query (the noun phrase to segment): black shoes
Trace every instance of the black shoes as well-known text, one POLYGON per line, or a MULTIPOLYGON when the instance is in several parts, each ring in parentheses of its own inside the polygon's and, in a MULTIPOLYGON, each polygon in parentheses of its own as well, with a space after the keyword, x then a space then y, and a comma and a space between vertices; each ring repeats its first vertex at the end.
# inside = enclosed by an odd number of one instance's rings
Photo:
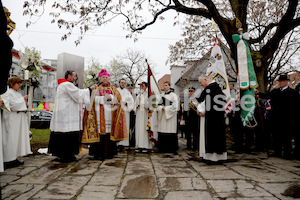
POLYGON ((17 167, 24 164, 24 162, 22 161, 20 161, 16 159, 16 160, 8 162, 4 162, 4 169, 7 169, 17 167))

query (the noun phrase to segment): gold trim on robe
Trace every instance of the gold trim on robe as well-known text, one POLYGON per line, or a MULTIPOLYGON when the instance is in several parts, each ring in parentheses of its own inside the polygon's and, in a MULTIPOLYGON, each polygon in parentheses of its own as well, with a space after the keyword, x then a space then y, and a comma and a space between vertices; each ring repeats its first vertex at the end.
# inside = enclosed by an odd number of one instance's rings
POLYGON ((98 130, 97 118, 96 113, 95 107, 95 103, 94 101, 91 111, 87 111, 86 107, 84 111, 83 122, 83 130, 82 134, 81 143, 93 143, 100 142, 100 136, 98 130))
MULTIPOLYGON (((126 119, 125 112, 121 106, 122 99, 120 94, 116 87, 110 84, 105 87, 100 84, 97 89, 97 92, 99 92, 100 96, 105 96, 105 94, 112 94, 117 100, 116 104, 113 100, 112 108, 118 107, 112 111, 111 127, 110 140, 115 141, 119 141, 123 140, 128 139, 127 132, 126 119)), ((100 130, 98 130, 97 118, 95 108, 95 103, 93 103, 93 106, 90 112, 85 109, 84 114, 84 128, 83 132, 82 143, 94 143, 100 141, 100 135, 106 135, 105 118, 105 113, 104 106, 100 103, 100 130)))
MULTIPOLYGON (((111 134, 110 139, 113 141, 119 141, 123 140, 128 139, 127 132, 126 120, 125 111, 121 108, 122 98, 119 92, 116 87, 110 84, 107 86, 103 87, 101 83, 101 85, 99 85, 97 89, 99 90, 100 96, 103 96, 108 93, 113 95, 113 97, 117 99, 117 100, 116 104, 113 98, 113 101, 112 108, 118 107, 112 111, 111 128, 111 134)), ((105 124, 105 120, 104 107, 103 105, 100 105, 100 134, 106 134, 105 124)))

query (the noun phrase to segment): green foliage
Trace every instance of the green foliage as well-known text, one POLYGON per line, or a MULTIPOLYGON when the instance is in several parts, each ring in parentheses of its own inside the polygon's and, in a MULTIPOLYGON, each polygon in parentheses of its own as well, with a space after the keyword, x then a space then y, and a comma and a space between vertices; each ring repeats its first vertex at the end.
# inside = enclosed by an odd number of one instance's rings
POLYGON ((39 143, 48 142, 50 138, 50 133, 51 133, 50 129, 36 129, 33 128, 29 130, 33 133, 32 134, 31 144, 39 143))
POLYGON ((23 73, 22 72, 23 76, 22 78, 24 78, 24 71, 27 70, 29 71, 29 77, 31 80, 30 84, 36 88, 40 86, 40 75, 42 71, 42 62, 41 55, 40 51, 36 50, 35 48, 31 48, 25 47, 25 48, 24 52, 21 51, 19 52, 21 61, 20 64, 20 68, 21 66, 23 73))

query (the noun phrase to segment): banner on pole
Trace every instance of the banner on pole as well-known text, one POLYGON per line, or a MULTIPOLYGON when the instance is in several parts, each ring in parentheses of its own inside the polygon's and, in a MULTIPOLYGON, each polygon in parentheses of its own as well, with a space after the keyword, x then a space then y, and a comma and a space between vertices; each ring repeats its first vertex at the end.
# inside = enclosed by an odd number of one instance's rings
POLYGON ((217 39, 218 38, 215 38, 215 42, 211 51, 211 55, 209 59, 209 62, 206 73, 211 79, 216 81, 220 87, 222 91, 226 97, 226 102, 225 111, 226 115, 232 109, 232 105, 230 92, 226 69, 220 45, 217 39))

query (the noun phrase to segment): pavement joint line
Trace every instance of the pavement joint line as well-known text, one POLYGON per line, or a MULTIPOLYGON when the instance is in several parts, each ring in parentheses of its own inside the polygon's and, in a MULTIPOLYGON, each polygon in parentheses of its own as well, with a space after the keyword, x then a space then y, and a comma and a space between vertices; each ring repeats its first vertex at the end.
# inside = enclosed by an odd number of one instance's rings
MULTIPOLYGON (((295 175, 298 175, 299 177, 300 173, 300 169, 298 173, 291 171, 290 171, 285 168, 277 166, 274 166, 277 168, 281 170, 283 170, 287 172, 291 173, 295 175)), ((263 162, 265 164, 270 165, 268 166, 273 166, 271 164, 264 161, 260 161, 263 162)), ((299 165, 300 167, 300 162, 299 165)))
POLYGON ((129 157, 130 153, 129 155, 128 151, 126 151, 126 156, 127 154, 126 159, 125 166, 123 170, 122 176, 121 177, 119 185, 118 183, 118 188, 116 193, 114 197, 114 199, 118 199, 117 198, 121 189, 122 184, 124 180, 124 179, 126 176, 125 172, 129 161, 129 157))
POLYGON ((253 185, 256 187, 258 187, 262 189, 268 193, 272 195, 272 196, 277 198, 276 195, 267 190, 259 185, 259 182, 255 181, 252 182, 256 183, 253 185))
MULTIPOLYGON (((184 161, 185 161, 187 165, 191 167, 200 177, 205 183, 207 188, 207 190, 213 199, 214 195, 214 191, 216 193, 214 189, 207 181, 208 180, 210 180, 205 178, 204 178, 202 174, 195 169, 185 158, 181 156, 184 161)), ((199 161, 194 161, 197 162, 199 161)))
MULTIPOLYGON (((214 189, 207 181, 208 180, 204 178, 203 175, 194 168, 182 155, 181 153, 180 156, 193 171, 196 172, 205 183, 207 188, 207 190, 212 198, 214 197, 214 193, 216 193, 214 189)), ((190 179, 192 180, 190 181, 192 181, 194 177, 190 179)), ((185 153, 187 154, 186 151, 185 153)), ((199 161, 194 161, 197 162, 199 161)), ((192 185, 194 188, 193 184, 192 185)))
MULTIPOLYGON (((44 188, 46 189, 48 187, 58 179, 61 177, 65 176, 64 174, 73 164, 73 163, 69 165, 68 166, 66 169, 62 170, 62 172, 55 178, 47 184, 46 185, 44 188)), ((51 161, 55 161, 54 160, 55 159, 49 160, 46 164, 45 162, 45 166, 48 162, 48 165, 51 161)), ((39 191, 41 191, 40 189, 36 194, 32 195, 31 198, 35 196, 39 191)), ((76 162, 74 164, 78 162, 78 160, 76 160, 76 162)), ((57 163, 60 164, 62 163, 57 163)))
POLYGON ((155 169, 152 158, 151 157, 152 154, 149 154, 149 158, 150 162, 151 163, 155 178, 157 186, 158 192, 158 197, 154 199, 159 199, 159 200, 164 198, 165 194, 164 196, 162 189, 160 188, 160 184, 161 185, 155 169))
MULTIPOLYGON (((182 157, 182 158, 186 163, 188 166, 189 166, 199 175, 201 179, 205 182, 207 190, 213 198, 212 192, 213 188, 211 186, 207 181, 208 180, 204 178, 202 174, 195 169, 191 164, 192 163, 189 163, 186 159, 182 157)), ((199 161, 194 161, 197 162, 199 161)))
MULTIPOLYGON (((88 184, 91 180, 95 174, 99 169, 101 165, 103 162, 102 160, 101 163, 100 162, 96 170, 92 173, 90 178, 86 183, 86 184, 82 186, 76 194, 75 197, 77 198, 82 192, 84 187, 88 185, 88 184)), ((80 159, 82 159, 86 157, 87 157, 89 156, 84 156, 80 159)), ((87 160, 86 164, 87 163, 90 161, 88 160, 87 160)), ((86 159, 90 159, 88 158, 86 159)))

